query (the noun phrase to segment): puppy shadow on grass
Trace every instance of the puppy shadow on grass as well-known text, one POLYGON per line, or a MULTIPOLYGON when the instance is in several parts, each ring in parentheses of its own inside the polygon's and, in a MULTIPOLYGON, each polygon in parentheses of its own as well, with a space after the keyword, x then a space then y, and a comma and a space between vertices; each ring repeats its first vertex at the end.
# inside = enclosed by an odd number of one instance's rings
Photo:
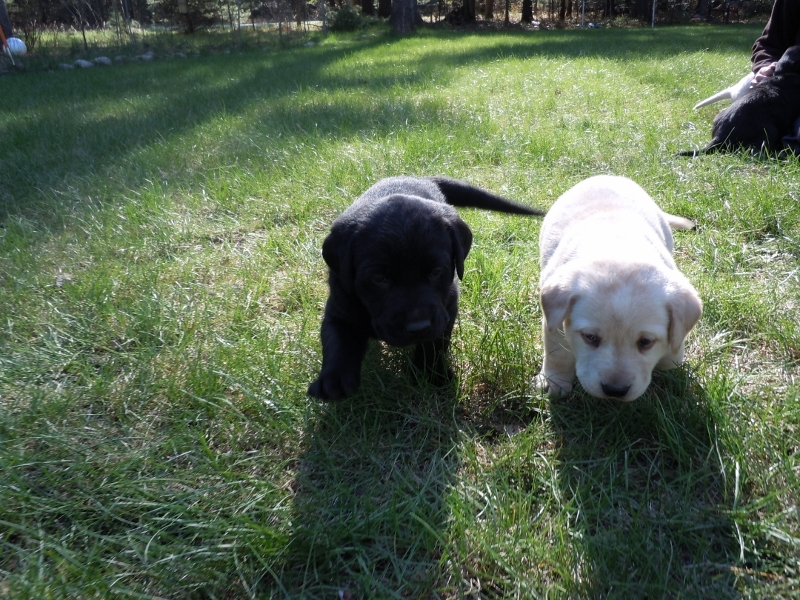
POLYGON ((717 421, 708 396, 683 368, 666 373, 655 373, 649 390, 639 399, 629 404, 597 399, 578 389, 570 397, 551 401, 552 422, 559 441, 559 484, 565 502, 572 503, 576 580, 580 582, 582 596, 596 598, 658 598, 672 595, 676 589, 682 589, 688 597, 713 598, 739 598, 734 582, 744 554, 734 522, 729 517, 736 492, 733 470, 718 435, 717 421))
POLYGON ((449 516, 444 496, 459 469, 458 428, 455 419, 455 386, 433 387, 408 368, 412 355, 402 350, 373 347, 366 356, 361 389, 343 401, 309 403, 299 459, 296 465, 290 539, 279 579, 288 596, 313 598, 432 597, 442 579, 440 561, 443 536, 449 516))

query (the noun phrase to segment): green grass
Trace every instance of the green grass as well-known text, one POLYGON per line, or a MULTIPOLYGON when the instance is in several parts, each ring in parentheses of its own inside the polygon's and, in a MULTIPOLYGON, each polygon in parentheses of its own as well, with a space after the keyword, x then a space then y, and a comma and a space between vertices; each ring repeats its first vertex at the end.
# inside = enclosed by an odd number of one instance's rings
POLYGON ((692 112, 693 103, 741 77, 760 26, 694 26, 650 29, 471 33, 428 30, 400 39, 379 30, 321 39, 314 44, 219 46, 188 58, 66 72, 37 69, 4 78, 0 117, 0 596, 15 598, 159 597, 260 598, 800 598, 800 167, 797 161, 721 155, 688 160, 673 153, 708 141, 713 108, 692 112), (529 204, 547 207, 568 187, 591 174, 612 173, 633 177, 666 209, 698 221, 698 231, 676 234, 676 259, 705 301, 705 314, 690 337, 684 367, 655 377, 648 394, 632 404, 601 402, 578 392, 553 403, 529 390, 541 363, 537 220, 463 210, 476 238, 467 262, 452 355, 459 382, 442 392, 408 375, 406 352, 374 345, 366 357, 362 389, 349 401, 324 405, 304 395, 320 366, 319 326, 327 289, 320 245, 333 218, 376 179, 400 173, 453 175, 529 204))

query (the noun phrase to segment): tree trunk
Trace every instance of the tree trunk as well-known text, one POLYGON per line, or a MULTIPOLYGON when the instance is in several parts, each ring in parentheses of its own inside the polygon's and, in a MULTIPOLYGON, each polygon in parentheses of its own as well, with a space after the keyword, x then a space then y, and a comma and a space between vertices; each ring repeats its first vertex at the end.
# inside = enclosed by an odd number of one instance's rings
POLYGON ((488 20, 492 20, 494 16, 493 14, 494 10, 494 0, 486 0, 485 19, 488 20))
POLYGON ((392 11, 392 0, 378 0, 378 16, 384 18, 391 17, 392 11))
POLYGON ((560 3, 558 15, 558 19, 561 23, 565 20, 566 14, 566 1, 564 0, 560 0, 560 3))
POLYGON ((3 33, 6 39, 13 36, 13 30, 7 10, 5 0, 0 0, 0 27, 2 27, 3 33))
POLYGON ((327 34, 327 6, 324 0, 319 0, 318 5, 318 15, 322 20, 322 30, 323 34, 327 34))
POLYGON ((292 0, 292 9, 294 16, 297 28, 301 28, 300 27, 302 23, 303 11, 305 7, 305 0, 292 0))
POLYGON ((533 20, 533 7, 532 0, 523 0, 521 8, 521 23, 531 23, 533 20))
POLYGON ((476 18, 475 4, 475 0, 463 0, 462 14, 465 22, 474 22, 476 18))
POLYGON ((709 0, 698 0, 697 9, 695 13, 707 19, 709 16, 709 12, 710 4, 709 0))
POLYGON ((391 15, 390 22, 395 32, 403 34, 413 31, 415 27, 415 17, 417 13, 417 0, 392 0, 391 5, 391 15))
POLYGON ((88 52, 88 44, 85 31, 85 19, 84 17, 82 0, 78 0, 78 11, 80 24, 80 28, 83 40, 84 46, 84 50, 88 52))
POLYGON ((361 10, 362 14, 367 15, 371 15, 369 16, 375 15, 375 9, 374 0, 362 0, 361 5, 361 10))
MULTIPOLYGON (((649 0, 636 0, 633 4, 632 16, 638 19, 645 19, 649 22, 650 12, 649 8, 651 4, 649 0)), ((705 0, 700 0, 701 3, 705 0)))

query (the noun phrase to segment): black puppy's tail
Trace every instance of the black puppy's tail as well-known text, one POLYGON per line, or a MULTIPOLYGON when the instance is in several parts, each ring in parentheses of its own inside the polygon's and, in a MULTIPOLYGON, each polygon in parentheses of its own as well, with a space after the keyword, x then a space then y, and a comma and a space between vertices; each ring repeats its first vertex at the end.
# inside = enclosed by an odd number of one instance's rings
POLYGON ((543 216, 546 212, 540 209, 529 207, 483 190, 465 182, 441 176, 424 178, 436 184, 445 197, 448 204, 459 207, 469 207, 496 211, 517 214, 543 216))
POLYGON ((686 156, 694 158, 700 155, 711 154, 716 152, 723 146, 720 144, 710 144, 705 147, 700 149, 680 151, 675 154, 675 156, 686 156))

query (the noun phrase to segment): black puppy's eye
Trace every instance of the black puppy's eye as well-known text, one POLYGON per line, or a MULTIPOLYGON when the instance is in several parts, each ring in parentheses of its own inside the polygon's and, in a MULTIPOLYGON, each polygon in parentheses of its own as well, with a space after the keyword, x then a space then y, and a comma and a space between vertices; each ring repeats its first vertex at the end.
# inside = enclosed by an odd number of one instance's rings
POLYGON ((637 346, 641 351, 645 351, 651 349, 655 343, 655 340, 651 338, 643 337, 637 341, 637 346))
POLYGON ((442 280, 447 277, 450 277, 451 275, 446 268, 442 267, 438 267, 430 272, 429 276, 429 280, 433 282, 437 282, 442 280))
POLYGON ((388 286, 390 282, 389 278, 382 274, 375 274, 370 277, 370 283, 376 287, 382 288, 388 286))
POLYGON ((600 346, 601 339, 598 335, 591 333, 581 333, 583 339, 585 343, 591 346, 596 348, 600 346))

